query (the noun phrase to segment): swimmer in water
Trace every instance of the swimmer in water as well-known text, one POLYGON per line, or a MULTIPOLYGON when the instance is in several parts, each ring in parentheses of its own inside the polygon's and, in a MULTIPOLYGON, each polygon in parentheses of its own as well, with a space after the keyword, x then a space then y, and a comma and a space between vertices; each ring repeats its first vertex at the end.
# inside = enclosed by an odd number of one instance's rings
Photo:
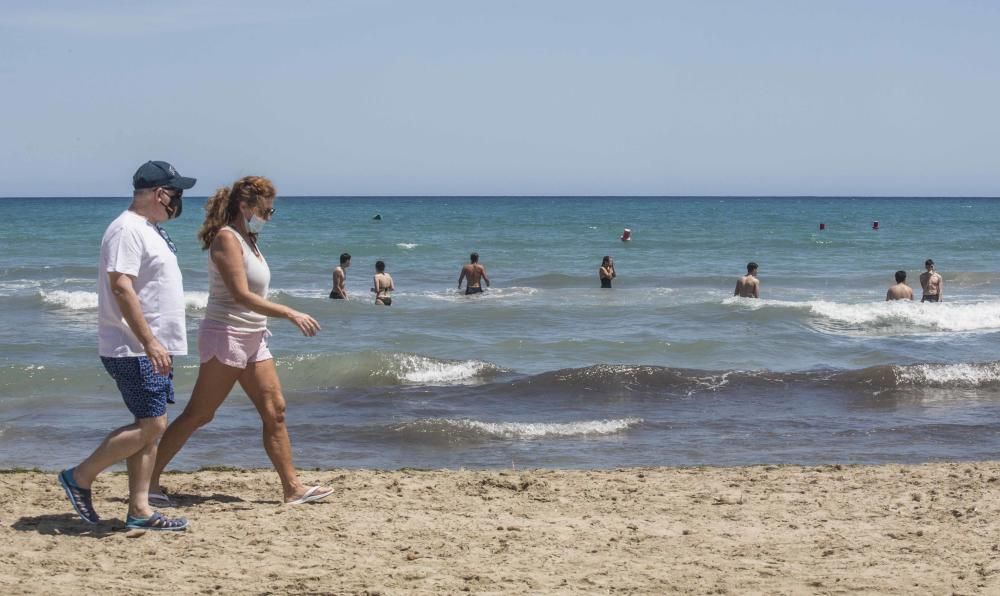
POLYGON ((886 301, 905 300, 913 300, 913 290, 905 282, 907 276, 905 271, 900 270, 895 273, 895 278, 896 284, 889 288, 886 295, 886 301))
POLYGON ((343 299, 347 301, 348 297, 345 286, 346 276, 346 269, 350 266, 351 260, 351 255, 345 252, 340 255, 340 265, 333 270, 333 289, 328 297, 331 299, 343 299))
POLYGON ((599 269, 599 275, 601 286, 601 288, 612 288, 612 281, 616 276, 615 268, 612 256, 604 256, 602 263, 599 269))
POLYGON ((921 302, 940 302, 943 298, 943 279, 941 275, 935 271, 934 261, 928 258, 925 262, 926 272, 920 275, 920 281, 923 292, 921 302))
POLYGON ((734 293, 735 296, 746 298, 759 298, 759 293, 760 283, 757 276, 758 265, 754 262, 747 263, 747 274, 738 279, 734 293))
POLYGON ((372 291, 376 293, 375 300, 375 304, 378 305, 390 306, 392 303, 392 299, 389 293, 395 289, 392 278, 389 274, 385 272, 385 263, 380 260, 375 263, 376 274, 374 274, 372 291))
POLYGON ((464 279, 467 283, 465 293, 467 295, 475 294, 483 292, 481 281, 485 281, 487 287, 490 287, 490 280, 487 275, 484 266, 479 263, 479 256, 477 252, 470 255, 470 263, 465 265, 462 270, 458 279, 458 286, 460 290, 464 279))

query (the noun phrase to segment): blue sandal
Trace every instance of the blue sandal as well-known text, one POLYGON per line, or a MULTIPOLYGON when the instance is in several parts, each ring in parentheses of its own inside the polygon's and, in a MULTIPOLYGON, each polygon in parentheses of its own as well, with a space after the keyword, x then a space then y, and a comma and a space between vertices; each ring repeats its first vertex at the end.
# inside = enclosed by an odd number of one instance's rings
POLYGON ((92 490, 78 487, 73 478, 73 473, 74 469, 70 468, 62 471, 58 477, 60 483, 64 489, 67 496, 74 509, 81 519, 89 524, 96 525, 101 519, 93 508, 92 499, 92 490))
POLYGON ((135 529, 142 530, 165 531, 182 531, 186 530, 188 523, 185 518, 169 518, 158 512, 154 512, 152 516, 145 518, 136 517, 129 515, 127 517, 125 528, 131 530, 135 529))

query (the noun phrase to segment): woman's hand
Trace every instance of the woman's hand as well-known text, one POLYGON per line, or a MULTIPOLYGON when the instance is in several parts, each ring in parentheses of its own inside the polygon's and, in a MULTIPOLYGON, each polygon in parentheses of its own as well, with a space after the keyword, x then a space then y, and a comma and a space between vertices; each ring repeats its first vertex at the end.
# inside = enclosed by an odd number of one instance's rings
POLYGON ((321 328, 317 321, 314 318, 307 314, 290 309, 286 317, 290 321, 297 327, 300 329, 305 336, 315 336, 321 328))

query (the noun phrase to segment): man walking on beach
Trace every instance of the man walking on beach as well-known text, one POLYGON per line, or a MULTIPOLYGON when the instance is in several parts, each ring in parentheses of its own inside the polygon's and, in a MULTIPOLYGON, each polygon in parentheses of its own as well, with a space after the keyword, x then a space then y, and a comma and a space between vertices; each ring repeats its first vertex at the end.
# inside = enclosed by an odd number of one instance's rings
POLYGON ((473 252, 470 256, 470 263, 465 265, 462 270, 458 282, 458 288, 461 289, 463 280, 467 281, 465 293, 467 295, 475 294, 483 292, 481 281, 485 281, 487 287, 490 287, 490 281, 486 273, 484 266, 478 263, 479 259, 478 253, 473 252))
POLYGON ((331 299, 342 299, 347 300, 348 298, 345 286, 346 276, 346 269, 351 265, 351 255, 345 252, 340 255, 340 265, 333 270, 333 289, 328 297, 331 299))
POLYGON ((906 273, 904 270, 900 270, 895 273, 895 278, 896 284, 890 287, 887 292, 886 301, 903 300, 913 300, 913 290, 905 283, 906 277, 906 273))
POLYGON ((747 274, 738 279, 734 293, 735 296, 746 298, 759 298, 759 291, 760 283, 756 276, 757 275, 758 265, 754 262, 747 263, 747 274))
POLYGON ((928 258, 925 262, 926 272, 920 275, 920 282, 922 287, 923 293, 921 302, 940 302, 943 297, 943 277, 935 271, 934 261, 928 258))
POLYGON ((102 239, 98 284, 98 320, 99 353, 104 367, 114 380, 135 422, 111 432, 91 455, 76 467, 63 470, 58 478, 76 512, 87 523, 96 524, 100 519, 92 504, 92 483, 103 470, 124 459, 128 463, 129 505, 125 528, 133 529, 178 531, 186 529, 187 522, 184 518, 171 519, 152 510, 148 501, 149 485, 159 439, 167 426, 166 403, 173 403, 172 362, 174 356, 187 354, 185 307, 181 273, 176 256, 176 247, 159 224, 182 214, 182 192, 194 186, 196 179, 183 177, 167 162, 151 161, 142 165, 133 176, 134 195, 130 207, 109 225, 102 239))

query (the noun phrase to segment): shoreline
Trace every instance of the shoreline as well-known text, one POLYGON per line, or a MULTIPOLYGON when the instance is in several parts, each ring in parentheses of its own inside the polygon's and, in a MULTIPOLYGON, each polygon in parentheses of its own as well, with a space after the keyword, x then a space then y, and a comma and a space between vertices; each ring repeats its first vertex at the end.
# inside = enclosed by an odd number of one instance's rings
POLYGON ((184 534, 122 531, 127 480, 122 473, 103 474, 95 484, 95 508, 107 519, 93 530, 74 515, 52 472, 9 470, 0 473, 0 590, 6 594, 77 591, 116 594, 184 592, 221 593, 542 593, 563 592, 690 593, 998 593, 1000 582, 1000 461, 917 464, 647 468, 596 470, 301 470, 304 483, 326 482, 337 489, 332 498, 302 506, 280 506, 280 486, 274 471, 230 468, 171 473, 163 478, 179 505, 169 513, 188 517, 192 528, 184 534))

